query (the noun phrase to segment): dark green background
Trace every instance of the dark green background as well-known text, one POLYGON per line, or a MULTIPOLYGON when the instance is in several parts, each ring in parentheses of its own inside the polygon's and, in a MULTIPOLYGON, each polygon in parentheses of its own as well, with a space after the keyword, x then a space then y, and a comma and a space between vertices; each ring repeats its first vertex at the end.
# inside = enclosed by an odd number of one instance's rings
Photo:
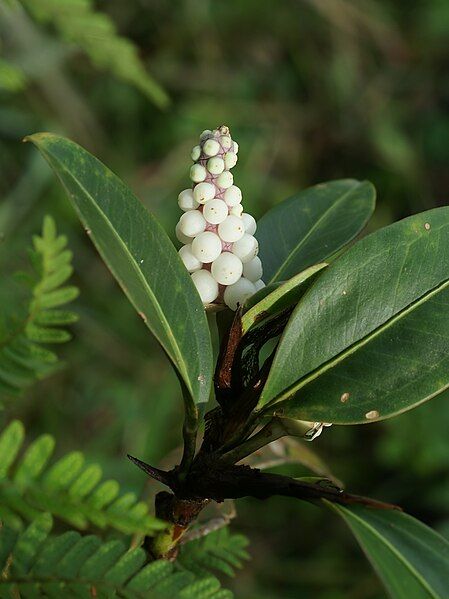
MULTIPOLYGON (((213 1, 111 0, 95 5, 113 18, 119 32, 135 42, 149 71, 168 93, 172 104, 162 112, 140 91, 97 69, 76 47, 65 42, 50 23, 44 26, 25 15, 41 42, 13 37, 0 19, 0 49, 3 59, 15 64, 31 64, 27 85, 15 92, 0 90, 0 300, 3 311, 22 293, 11 274, 26 265, 26 246, 47 212, 55 217, 75 253, 76 281, 82 292, 75 306, 81 317, 74 329, 76 339, 61 350, 67 366, 54 377, 35 386, 24 398, 7 403, 2 419, 22 418, 32 436, 48 431, 58 438, 58 452, 81 448, 127 487, 143 489, 144 477, 123 458, 127 451, 157 465, 179 443, 182 409, 176 380, 163 355, 95 253, 57 183, 34 148, 20 144, 22 136, 43 129, 63 134, 77 140, 114 169, 172 233, 178 216, 177 193, 188 185, 189 152, 201 131, 226 122, 241 147, 235 172, 236 183, 243 189, 245 207, 258 218, 274 203, 309 185, 335 177, 369 178, 378 190, 378 206, 370 230, 417 211, 449 203, 449 34, 449 5, 447 1, 284 0, 213 1)), ((239 598, 376 599, 385 595, 344 525, 331 514, 286 498, 264 502, 240 501, 234 527, 250 535, 253 560, 233 583, 239 598)), ((391 422, 329 429, 313 445, 351 490, 403 504, 409 512, 449 535, 449 412, 444 399, 437 399, 391 422)))

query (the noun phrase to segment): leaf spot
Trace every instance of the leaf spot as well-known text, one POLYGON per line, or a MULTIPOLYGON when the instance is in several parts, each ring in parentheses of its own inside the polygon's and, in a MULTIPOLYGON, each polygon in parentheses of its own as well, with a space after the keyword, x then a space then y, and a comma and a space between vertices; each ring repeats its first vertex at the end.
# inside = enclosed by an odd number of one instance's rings
POLYGON ((205 383, 205 378, 204 374, 200 374, 197 379, 200 383, 202 385, 206 384, 205 383))
POLYGON ((340 400, 342 403, 346 403, 349 399, 350 395, 348 392, 346 392, 341 395, 340 400))
POLYGON ((428 223, 426 222, 424 226, 424 227, 427 231, 431 229, 431 227, 430 223, 428 223))
POLYGON ((347 291, 345 290, 343 290, 342 294, 345 295, 347 294, 347 291))
POLYGON ((377 410, 373 410, 371 411, 370 411, 365 414, 365 418, 369 420, 375 419, 379 417, 379 413, 377 410))

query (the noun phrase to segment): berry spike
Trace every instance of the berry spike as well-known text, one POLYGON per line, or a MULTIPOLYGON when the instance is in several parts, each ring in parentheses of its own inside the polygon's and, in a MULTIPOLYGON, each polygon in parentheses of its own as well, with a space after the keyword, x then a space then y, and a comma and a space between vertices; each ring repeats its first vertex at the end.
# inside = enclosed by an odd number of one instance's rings
POLYGON ((234 310, 243 305, 247 298, 264 286, 262 279, 262 265, 258 256, 258 243, 254 236, 256 229, 256 220, 249 214, 243 212, 241 189, 235 185, 231 169, 237 164, 238 144, 232 140, 228 126, 223 125, 214 130, 204 130, 200 137, 199 144, 192 149, 191 157, 194 162, 190 170, 191 188, 183 190, 178 197, 178 205, 183 212, 176 227, 176 236, 183 245, 179 251, 180 257, 189 272, 204 304, 225 305, 234 310))

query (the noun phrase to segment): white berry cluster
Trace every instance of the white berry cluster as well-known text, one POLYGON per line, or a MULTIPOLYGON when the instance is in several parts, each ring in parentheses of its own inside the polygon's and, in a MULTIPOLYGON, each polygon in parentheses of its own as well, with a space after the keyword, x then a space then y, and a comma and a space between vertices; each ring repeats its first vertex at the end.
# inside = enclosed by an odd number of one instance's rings
POLYGON ((204 304, 225 304, 234 311, 259 289, 264 287, 262 265, 258 253, 258 243, 254 235, 256 228, 255 219, 249 214, 243 212, 241 189, 234 184, 231 170, 237 162, 238 144, 231 139, 228 127, 222 126, 212 131, 206 129, 200 136, 199 144, 193 148, 191 156, 194 163, 190 170, 190 177, 193 183, 192 188, 183 190, 178 197, 178 203, 183 213, 176 227, 176 234, 179 241, 184 244, 179 251, 181 259, 189 272, 204 304))

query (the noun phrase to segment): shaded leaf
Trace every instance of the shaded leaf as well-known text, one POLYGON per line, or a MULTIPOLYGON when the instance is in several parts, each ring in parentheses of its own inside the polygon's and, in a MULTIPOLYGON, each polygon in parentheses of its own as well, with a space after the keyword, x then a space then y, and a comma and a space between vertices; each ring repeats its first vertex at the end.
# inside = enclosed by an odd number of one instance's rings
POLYGON ((442 537, 422 523, 408 515, 396 510, 377 510, 356 506, 348 507, 325 502, 329 507, 340 515, 349 526, 393 599, 443 599, 447 597, 449 574, 449 543, 442 537))
POLYGON ((374 209, 375 203, 375 190, 372 184, 366 181, 362 182, 350 179, 319 184, 300 192, 269 210, 259 221, 256 236, 260 245, 260 255, 264 270, 264 280, 269 283, 288 279, 312 265, 323 261, 353 239, 367 223, 374 209))

